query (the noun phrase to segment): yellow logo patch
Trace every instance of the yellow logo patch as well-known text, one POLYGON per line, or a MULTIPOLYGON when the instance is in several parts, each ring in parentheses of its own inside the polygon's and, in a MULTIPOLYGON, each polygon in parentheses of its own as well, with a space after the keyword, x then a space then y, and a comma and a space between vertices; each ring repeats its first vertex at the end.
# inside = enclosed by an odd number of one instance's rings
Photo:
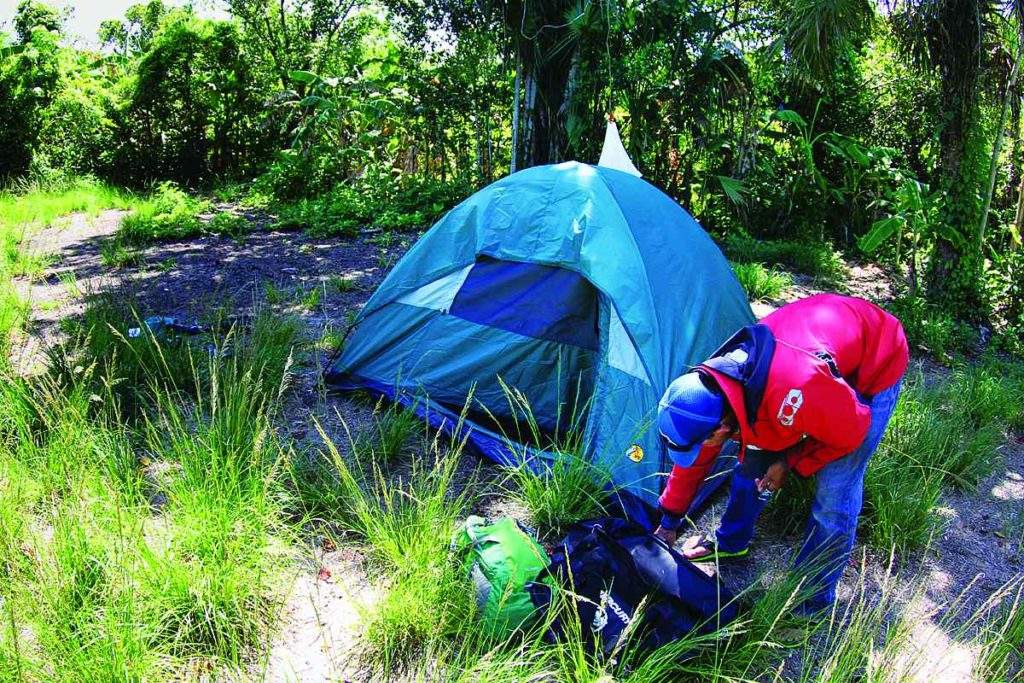
POLYGON ((644 452, 642 448, 638 445, 633 444, 626 453, 627 457, 631 460, 635 462, 641 462, 644 456, 644 452))

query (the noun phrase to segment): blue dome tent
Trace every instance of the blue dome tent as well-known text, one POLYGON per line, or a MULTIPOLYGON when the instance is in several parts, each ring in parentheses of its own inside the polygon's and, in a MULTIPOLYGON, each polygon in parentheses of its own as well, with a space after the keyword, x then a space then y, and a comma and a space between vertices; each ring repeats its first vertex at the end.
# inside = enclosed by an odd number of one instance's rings
POLYGON ((655 504, 671 462, 653 426, 659 398, 672 379, 707 356, 740 327, 755 322, 743 290, 719 249, 685 209, 646 181, 622 171, 570 162, 527 169, 491 184, 457 206, 419 240, 392 270, 359 314, 346 346, 324 374, 329 385, 338 389, 367 388, 413 407, 438 427, 452 427, 463 413, 470 442, 499 463, 516 465, 528 454, 557 459, 557 448, 549 448, 569 429, 577 429, 583 456, 609 468, 623 504, 631 513, 655 504), (508 400, 511 386, 530 408, 538 430, 523 429, 516 402, 508 400), (537 430, 551 441, 537 444, 537 430))

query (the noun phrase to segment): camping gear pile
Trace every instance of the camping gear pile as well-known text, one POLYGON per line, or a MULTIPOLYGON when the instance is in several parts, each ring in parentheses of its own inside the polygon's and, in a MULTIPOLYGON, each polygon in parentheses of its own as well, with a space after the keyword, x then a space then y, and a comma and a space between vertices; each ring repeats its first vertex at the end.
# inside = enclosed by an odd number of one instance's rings
POLYGON ((466 555, 467 569, 476 590, 477 616, 485 633, 499 640, 540 623, 545 639, 555 643, 574 633, 582 634, 584 644, 611 658, 628 646, 632 651, 650 651, 695 631, 699 633, 714 631, 735 619, 738 611, 733 595, 717 581, 703 573, 657 537, 633 522, 613 517, 574 525, 549 556, 525 528, 509 518, 490 524, 479 517, 470 517, 453 542, 453 547, 466 555))

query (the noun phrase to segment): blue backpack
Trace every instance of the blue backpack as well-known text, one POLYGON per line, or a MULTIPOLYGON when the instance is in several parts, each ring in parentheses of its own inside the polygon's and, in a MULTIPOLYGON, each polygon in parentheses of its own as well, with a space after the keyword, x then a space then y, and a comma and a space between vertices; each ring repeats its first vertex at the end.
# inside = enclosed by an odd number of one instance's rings
POLYGON ((579 629, 594 636, 586 641, 605 654, 613 653, 629 639, 630 649, 653 650, 695 630, 701 633, 711 632, 734 620, 739 612, 732 593, 716 580, 708 576, 640 525, 621 519, 610 518, 576 524, 551 554, 551 565, 528 587, 539 610, 548 611, 556 600, 556 592, 561 591, 575 609, 575 614, 553 616, 546 638, 554 642, 562 640, 566 631, 576 631, 576 625, 566 619, 578 620, 579 629))

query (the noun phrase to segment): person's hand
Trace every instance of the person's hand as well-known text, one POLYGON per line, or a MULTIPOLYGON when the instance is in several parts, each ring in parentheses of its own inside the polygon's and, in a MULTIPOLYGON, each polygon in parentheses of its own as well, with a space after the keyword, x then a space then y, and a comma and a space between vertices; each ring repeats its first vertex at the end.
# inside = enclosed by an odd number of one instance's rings
POLYGON ((789 470, 785 460, 781 460, 769 466, 763 478, 754 480, 759 492, 767 490, 771 492, 777 491, 783 487, 789 470))
POLYGON ((720 423, 708 438, 704 441, 703 445, 708 446, 717 447, 721 446, 734 435, 737 430, 733 427, 725 423, 720 423))
POLYGON ((670 547, 674 545, 678 537, 678 531, 669 529, 659 526, 654 532, 654 534, 666 542, 670 547))

